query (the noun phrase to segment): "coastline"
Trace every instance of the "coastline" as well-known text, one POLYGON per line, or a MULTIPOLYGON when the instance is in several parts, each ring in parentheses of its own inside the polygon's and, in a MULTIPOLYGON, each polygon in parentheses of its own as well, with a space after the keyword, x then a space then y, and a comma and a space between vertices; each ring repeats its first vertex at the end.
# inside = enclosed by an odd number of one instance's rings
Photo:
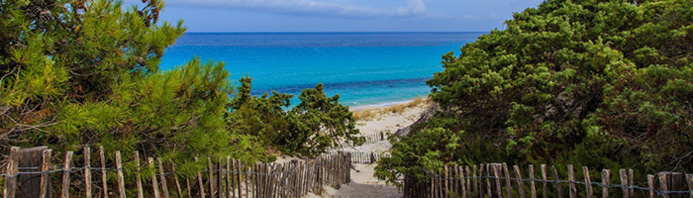
POLYGON ((367 104, 361 105, 349 106, 349 110, 352 112, 357 112, 369 110, 380 110, 399 105, 404 105, 409 104, 419 99, 428 100, 428 98, 423 96, 417 96, 413 98, 408 100, 399 101, 383 102, 376 104, 367 104))

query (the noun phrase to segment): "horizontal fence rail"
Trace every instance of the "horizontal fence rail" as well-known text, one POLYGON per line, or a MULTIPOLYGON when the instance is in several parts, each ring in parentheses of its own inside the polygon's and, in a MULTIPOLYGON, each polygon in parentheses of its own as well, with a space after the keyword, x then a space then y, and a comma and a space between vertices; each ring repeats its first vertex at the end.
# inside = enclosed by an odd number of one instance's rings
MULTIPOLYGON (((0 175, 4 180, 3 191, 4 197, 71 197, 135 197, 139 198, 148 197, 162 198, 177 197, 205 197, 218 198, 245 197, 265 198, 284 197, 302 197, 310 192, 320 192, 324 184, 338 187, 342 184, 350 182, 351 153, 337 152, 304 161, 295 160, 284 163, 259 163, 248 165, 237 159, 232 159, 228 156, 217 161, 207 158, 207 169, 200 171, 193 177, 187 177, 177 172, 174 164, 162 162, 159 158, 148 157, 140 159, 139 152, 134 152, 131 157, 136 167, 124 168, 120 151, 114 152, 115 167, 107 162, 103 147, 99 148, 97 166, 92 165, 91 152, 89 147, 85 147, 83 151, 84 160, 80 166, 73 166, 74 151, 67 152, 62 163, 51 164, 52 151, 46 147, 23 149, 12 147, 9 155, 6 172, 0 175), (144 167, 156 172, 147 178, 142 177, 144 167), (39 163, 29 163, 31 158, 39 158, 39 163), (60 193, 51 191, 60 188, 60 193)), ((195 161, 201 160, 195 157, 195 161)))
POLYGON ((568 197, 572 198, 579 197, 617 197, 621 196, 625 198, 634 197, 663 197, 668 198, 693 197, 693 174, 687 174, 675 172, 661 172, 655 175, 651 174, 646 175, 647 182, 634 183, 634 171, 630 169, 619 169, 617 178, 611 178, 612 170, 606 169, 601 171, 601 181, 591 178, 589 167, 582 167, 577 179, 573 165, 568 165, 565 170, 567 174, 567 180, 565 175, 561 178, 556 166, 548 167, 542 164, 536 173, 533 165, 529 165, 526 171, 521 171, 520 167, 516 165, 509 168, 506 163, 494 163, 469 166, 445 166, 442 172, 427 172, 428 181, 422 182, 410 176, 404 176, 404 197, 423 197, 436 198, 459 197, 533 197, 568 197), (641 186, 637 184, 644 184, 647 186, 641 186), (615 180, 618 183, 610 183, 615 180))

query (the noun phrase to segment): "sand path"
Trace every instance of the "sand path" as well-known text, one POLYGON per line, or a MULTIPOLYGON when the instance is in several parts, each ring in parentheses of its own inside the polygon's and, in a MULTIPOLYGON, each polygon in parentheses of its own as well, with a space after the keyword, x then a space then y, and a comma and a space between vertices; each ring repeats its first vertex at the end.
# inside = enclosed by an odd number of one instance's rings
MULTIPOLYGON (((378 197, 387 198, 402 197, 401 192, 395 187, 386 185, 386 183, 375 178, 373 175, 376 164, 354 164, 354 170, 351 171, 352 182, 341 186, 338 190, 329 186, 325 186, 322 194, 318 195, 311 193, 304 197, 313 198, 324 198, 328 197, 343 198, 347 198, 351 197, 358 198, 363 198, 378 197)), ((413 108, 409 108, 400 114, 398 113, 389 113, 376 116, 376 118, 368 121, 360 121, 357 125, 362 135, 378 134, 382 131, 388 133, 395 133, 398 129, 403 128, 413 123, 425 110, 427 106, 424 104, 413 108)), ((388 152, 392 145, 387 141, 381 141, 356 147, 342 149, 345 151, 376 152, 381 153, 388 152)), ((377 109, 367 109, 374 111, 380 111, 377 109)))

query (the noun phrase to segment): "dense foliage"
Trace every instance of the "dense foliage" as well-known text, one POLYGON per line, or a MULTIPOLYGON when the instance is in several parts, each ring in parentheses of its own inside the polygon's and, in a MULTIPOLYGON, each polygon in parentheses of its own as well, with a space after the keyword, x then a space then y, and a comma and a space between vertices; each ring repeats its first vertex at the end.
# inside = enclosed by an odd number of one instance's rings
POLYGON ((378 167, 377 176, 396 183, 398 174, 422 174, 421 169, 436 170, 443 164, 472 164, 500 161, 516 164, 532 164, 547 163, 563 167, 567 164, 585 165, 595 169, 629 167, 640 173, 650 173, 667 170, 692 171, 693 161, 693 53, 693 0, 586 0, 582 1, 548 0, 538 6, 513 15, 513 20, 506 21, 504 30, 495 30, 462 47, 458 58, 452 52, 443 56, 443 70, 426 83, 433 88, 432 99, 441 105, 443 110, 436 119, 416 127, 419 131, 393 144, 393 158, 382 160, 378 167), (454 135, 454 138, 441 142, 441 138, 454 135), (452 134, 442 135, 442 130, 452 134))
POLYGON ((315 88, 303 90, 299 97, 301 102, 288 111, 283 110, 291 107, 290 100, 293 96, 274 92, 271 96, 267 93, 259 97, 250 95, 252 78, 245 77, 240 80, 241 84, 238 92, 232 100, 229 106, 234 110, 227 114, 228 130, 234 133, 251 135, 256 137, 264 144, 288 154, 298 154, 308 156, 315 156, 325 152, 329 148, 337 146, 341 143, 349 143, 353 145, 361 145, 366 140, 362 137, 355 136, 359 133, 355 126, 356 121, 347 106, 341 105, 338 100, 340 96, 327 97, 324 92, 322 84, 318 84, 315 88))
POLYGON ((120 2, 106 1, 72 2, 48 0, 32 1, 2 1, 0 26, 2 47, 0 51, 0 73, 2 77, 0 93, 0 127, 2 152, 6 153, 8 146, 50 145, 57 150, 79 150, 82 145, 102 145, 109 153, 116 149, 127 152, 137 149, 148 155, 156 153, 166 153, 179 156, 216 154, 216 147, 226 147, 230 143, 223 130, 223 115, 230 91, 227 80, 229 73, 223 70, 223 64, 192 61, 185 66, 166 72, 158 72, 158 65, 166 47, 172 44, 185 31, 180 22, 175 26, 165 22, 158 26, 154 24, 163 5, 151 0, 143 9, 131 8, 125 11, 120 2))
POLYGON ((141 7, 135 6, 125 9, 120 1, 102 0, 95 1, 67 0, 10 0, 0 2, 0 153, 7 153, 10 146, 28 147, 46 145, 53 149, 56 157, 68 150, 80 150, 84 146, 103 146, 107 154, 117 150, 127 153, 137 150, 145 157, 158 156, 182 165, 179 169, 189 171, 203 166, 191 162, 194 156, 217 158, 228 155, 249 162, 270 160, 267 149, 277 149, 291 153, 314 154, 332 146, 341 138, 357 140, 351 114, 338 101, 338 96, 327 98, 320 85, 301 94, 302 103, 289 112, 284 111, 291 96, 276 93, 268 98, 250 96, 250 79, 244 78, 238 92, 234 94, 228 74, 221 62, 202 62, 194 58, 186 64, 167 71, 159 71, 159 64, 166 48, 185 32, 181 21, 174 25, 164 22, 158 22, 159 12, 164 6, 161 0, 148 0, 141 7))

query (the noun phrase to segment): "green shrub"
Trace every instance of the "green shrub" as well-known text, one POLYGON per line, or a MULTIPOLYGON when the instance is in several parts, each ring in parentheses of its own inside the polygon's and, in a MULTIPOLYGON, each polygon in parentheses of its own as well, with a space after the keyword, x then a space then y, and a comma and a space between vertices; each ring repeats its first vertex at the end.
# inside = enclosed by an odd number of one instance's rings
MULTIPOLYGON (((626 167, 649 173, 668 170, 691 172, 692 163, 693 107, 693 51, 690 47, 693 39, 693 2, 685 0, 628 1, 622 0, 601 1, 593 0, 580 1, 548 0, 538 6, 513 15, 513 20, 506 21, 504 30, 494 30, 461 48, 460 57, 455 57, 452 52, 443 56, 443 70, 426 83, 435 89, 430 97, 446 111, 437 120, 456 120, 442 127, 452 131, 463 130, 459 148, 451 152, 460 158, 443 158, 441 164, 457 163, 476 164, 484 162, 501 161, 519 165, 545 163, 558 165, 573 164, 579 167, 585 165, 593 169, 626 167)), ((398 167, 419 163, 416 158, 395 159, 377 174, 399 173, 398 167)), ((395 152, 406 152, 414 156, 442 150, 435 148, 431 150, 403 150, 394 146, 395 152)), ((413 141, 441 141, 412 133, 413 141)), ((427 132, 436 123, 417 127, 427 132)))
POLYGON ((280 94, 273 91, 271 96, 267 93, 259 97, 250 95, 252 78, 245 77, 240 80, 241 86, 229 106, 234 110, 227 114, 228 130, 236 133, 252 135, 257 137, 268 147, 275 148, 287 154, 293 155, 298 154, 309 156, 316 156, 331 148, 338 146, 341 140, 357 145, 361 144, 366 140, 362 137, 355 136, 359 133, 355 126, 356 121, 347 107, 339 103, 339 95, 327 97, 324 92, 322 84, 317 84, 315 88, 306 89, 299 95, 300 103, 289 110, 283 110, 291 107, 290 100, 294 95, 280 94))

